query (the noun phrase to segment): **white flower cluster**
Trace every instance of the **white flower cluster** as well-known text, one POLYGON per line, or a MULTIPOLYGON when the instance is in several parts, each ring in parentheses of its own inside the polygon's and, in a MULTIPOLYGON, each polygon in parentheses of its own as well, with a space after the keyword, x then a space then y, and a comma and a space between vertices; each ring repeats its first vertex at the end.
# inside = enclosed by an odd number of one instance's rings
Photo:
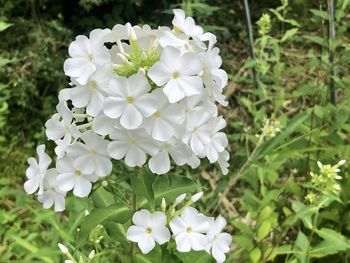
MULTIPOLYGON (((197 251, 205 251, 212 254, 217 262, 224 262, 226 258, 225 253, 229 253, 232 240, 231 235, 222 231, 226 226, 226 220, 221 216, 216 218, 212 217, 208 217, 200 213, 190 205, 199 199, 202 193, 198 195, 194 195, 181 210, 175 212, 175 207, 184 200, 186 194, 180 195, 169 209, 169 225, 176 243, 176 249, 180 252, 188 252, 192 250, 197 251)), ((142 209, 134 213, 132 219, 133 225, 128 228, 126 236, 128 240, 137 243, 142 253, 147 254, 155 247, 156 243, 160 245, 164 244, 170 240, 171 236, 169 229, 167 227, 167 217, 165 213, 165 209, 163 206, 163 212, 157 211, 152 213, 146 209, 142 209)))
POLYGON ((207 158, 212 163, 218 162, 223 174, 227 174, 229 154, 225 149, 228 143, 226 134, 220 131, 226 126, 226 122, 218 113, 216 102, 226 106, 223 90, 228 80, 226 72, 220 68, 222 62, 218 48, 214 46, 216 38, 212 33, 204 33, 191 17, 185 17, 184 10, 174 9, 173 29, 166 27, 152 29, 148 26, 117 25, 111 29, 94 29, 88 37, 80 35, 69 46, 69 57, 64 64, 64 73, 71 78, 71 87, 60 91, 57 112, 45 124, 47 137, 56 143, 55 151, 57 158, 55 168, 47 169, 52 160, 45 154, 43 145, 38 147, 39 162, 30 157, 25 188, 28 193, 34 193, 39 189, 39 200, 48 208, 54 203, 56 212, 64 209, 64 197, 67 191, 73 190, 73 194, 80 197, 87 196, 91 190, 91 183, 111 173, 112 167, 111 159, 122 160, 130 167, 142 166, 147 162, 151 171, 156 174, 164 174, 171 169, 171 159, 179 166, 187 164, 194 168, 200 166, 200 158, 207 158))

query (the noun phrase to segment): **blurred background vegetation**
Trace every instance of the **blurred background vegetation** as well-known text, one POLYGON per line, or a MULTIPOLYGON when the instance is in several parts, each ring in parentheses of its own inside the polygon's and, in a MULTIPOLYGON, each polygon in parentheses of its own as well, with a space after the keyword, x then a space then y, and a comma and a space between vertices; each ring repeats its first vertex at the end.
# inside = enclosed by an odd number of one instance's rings
MULTIPOLYGON (((200 206, 209 214, 223 213, 229 220, 229 229, 233 235, 234 247, 227 262, 348 262, 350 255, 350 190, 349 165, 342 166, 342 180, 312 180, 310 172, 326 177, 330 174, 320 172, 316 162, 335 164, 342 159, 350 160, 349 134, 350 128, 350 66, 350 17, 348 0, 334 1, 335 17, 334 22, 329 14, 329 0, 249 1, 254 39, 253 54, 249 40, 243 0, 192 0, 174 1, 128 0, 0 0, 0 231, 0 262, 62 262, 56 243, 74 243, 77 228, 89 201, 82 199, 74 202, 68 197, 67 212, 60 214, 44 209, 31 197, 27 197, 22 188, 25 177, 26 159, 34 154, 35 145, 45 143, 44 124, 56 108, 58 91, 68 86, 68 81, 63 71, 63 62, 68 57, 67 47, 77 34, 86 34, 94 28, 112 28, 116 23, 149 24, 154 27, 171 24, 173 8, 182 8, 208 31, 216 33, 223 60, 223 67, 229 74, 230 81, 226 93, 230 105, 221 111, 228 123, 226 131, 229 135, 231 157, 229 174, 223 178, 218 169, 207 164, 185 174, 191 179, 201 183, 206 195, 200 206), (340 191, 329 191, 325 186, 339 183, 340 191), (334 23, 336 31, 334 38, 329 36, 329 29, 334 23)), ((108 258, 100 257, 101 262, 118 262, 118 253, 109 251, 108 258)), ((113 247, 115 241, 107 238, 102 247, 113 247)), ((97 245, 92 242, 81 252, 86 254, 97 245)), ((151 259, 139 262, 159 262, 151 259)))

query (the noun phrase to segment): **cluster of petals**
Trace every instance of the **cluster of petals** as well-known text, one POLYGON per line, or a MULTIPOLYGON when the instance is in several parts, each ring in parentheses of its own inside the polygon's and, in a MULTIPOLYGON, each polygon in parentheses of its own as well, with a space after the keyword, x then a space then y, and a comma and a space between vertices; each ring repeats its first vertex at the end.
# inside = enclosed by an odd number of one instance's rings
POLYGON ((50 170, 51 158, 44 153, 45 146, 38 146, 39 161, 29 157, 27 174, 28 180, 25 184, 25 189, 29 194, 37 192, 45 207, 55 206, 56 212, 65 208, 62 200, 68 191, 72 191, 75 196, 84 197, 90 193, 93 183, 101 177, 108 176, 112 170, 112 160, 122 160, 130 167, 141 167, 146 164, 154 174, 166 174, 173 165, 188 165, 194 169, 200 165, 201 159, 206 158, 212 163, 218 163, 223 173, 227 174, 229 154, 226 149, 228 142, 226 135, 222 130, 226 125, 224 118, 218 115, 217 103, 227 106, 223 92, 227 82, 227 73, 220 68, 222 63, 218 48, 214 46, 217 38, 212 34, 205 31, 190 17, 186 17, 183 10, 174 9, 173 29, 162 27, 154 30, 148 26, 117 25, 110 29, 96 29, 90 32, 89 36, 78 36, 70 45, 68 51, 70 57, 64 63, 64 72, 70 79, 70 87, 60 91, 57 111, 45 124, 47 138, 55 142, 56 163, 50 170))
POLYGON ((142 253, 147 254, 155 247, 156 243, 160 245, 170 241, 172 236, 176 244, 176 248, 179 252, 200 251, 205 251, 212 255, 218 263, 224 262, 226 258, 225 253, 229 252, 232 239, 230 234, 222 232, 226 225, 226 220, 221 216, 216 218, 206 216, 199 213, 194 207, 186 207, 183 211, 180 216, 177 216, 170 220, 169 224, 172 234, 167 226, 167 218, 164 213, 157 211, 152 213, 146 209, 142 209, 134 213, 132 220, 133 225, 128 228, 126 235, 127 239, 137 243, 142 253))

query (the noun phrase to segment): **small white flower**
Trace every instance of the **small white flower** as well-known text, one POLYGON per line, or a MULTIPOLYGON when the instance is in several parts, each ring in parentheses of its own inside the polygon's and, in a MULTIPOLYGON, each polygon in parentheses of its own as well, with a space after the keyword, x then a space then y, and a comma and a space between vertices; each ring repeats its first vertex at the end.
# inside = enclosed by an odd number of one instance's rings
POLYGON ((107 146, 108 142, 104 140, 99 136, 92 131, 86 131, 80 136, 84 143, 76 142, 71 145, 67 148, 67 154, 70 158, 74 158, 74 168, 80 171, 84 174, 90 174, 95 173, 97 176, 102 177, 109 175, 112 169, 112 163, 109 157, 107 150, 107 146))
POLYGON ((180 216, 178 216, 171 220, 169 224, 174 235, 176 243, 176 247, 179 252, 188 252, 192 249, 196 251, 204 250, 206 247, 208 242, 205 234, 209 228, 209 222, 207 217, 198 213, 196 209, 192 207, 187 207, 180 216))
POLYGON ((134 214, 132 218, 133 225, 128 228, 126 236, 129 241, 137 242, 139 247, 143 254, 146 254, 151 251, 154 247, 156 242, 161 245, 170 240, 170 233, 166 225, 166 216, 161 212, 156 212, 152 213, 145 209, 142 209, 134 214))
POLYGON ((47 173, 49 165, 50 165, 52 160, 51 159, 45 152, 45 145, 39 145, 36 150, 38 157, 38 162, 36 159, 32 157, 28 158, 28 162, 29 166, 26 171, 26 175, 28 179, 24 184, 24 188, 25 190, 28 194, 32 194, 33 193, 39 189, 39 194, 43 192, 43 185, 44 179, 47 173))
POLYGON ((112 140, 108 145, 108 152, 110 156, 114 159, 120 160, 125 157, 125 161, 128 166, 133 167, 137 166, 141 167, 146 161, 146 153, 151 155, 155 155, 158 151, 158 147, 154 141, 147 133, 145 129, 129 130, 129 131, 124 129, 111 134, 110 136, 112 140))
POLYGON ((119 119, 114 119, 110 118, 107 116, 102 112, 101 112, 96 116, 94 117, 93 121, 92 128, 94 131, 96 133, 103 136, 109 135, 116 132, 120 129, 122 128, 120 124, 119 119))
POLYGON ((80 197, 86 197, 90 193, 92 186, 91 182, 96 182, 99 177, 95 174, 85 174, 80 171, 74 167, 73 162, 74 160, 66 156, 56 161, 56 169, 58 173, 57 180, 58 185, 60 190, 65 191, 69 191, 73 189, 73 195, 80 197))
POLYGON ((184 116, 182 112, 181 106, 177 104, 169 104, 167 97, 165 95, 161 89, 155 89, 152 93, 156 98, 156 103, 157 111, 153 115, 146 119, 144 125, 154 139, 161 141, 168 141, 174 134, 175 136, 176 131, 183 120, 184 116))
POLYGON ((44 179, 44 190, 43 192, 38 194, 38 201, 42 203, 44 208, 47 209, 54 205, 54 210, 57 212, 63 211, 65 208, 65 198, 66 192, 59 189, 58 186, 56 179, 57 177, 57 171, 54 169, 49 169, 44 179))
POLYGON ((202 79, 198 75, 202 70, 200 61, 198 55, 195 53, 189 52, 181 55, 181 53, 178 49, 169 46, 164 49, 161 55, 160 61, 154 64, 148 71, 149 77, 159 86, 164 86, 163 91, 167 96, 170 103, 178 102, 186 96, 190 96, 202 93, 203 87, 202 79))
POLYGON ((112 78, 109 84, 109 90, 110 96, 105 99, 103 106, 103 110, 106 115, 111 118, 120 118, 120 125, 127 129, 137 129, 143 122, 143 118, 150 116, 156 112, 156 99, 153 95, 148 93, 150 86, 144 75, 141 73, 133 75, 127 79, 124 77, 116 77, 112 78))
POLYGON ((191 17, 185 17, 185 12, 181 9, 174 9, 173 12, 175 16, 172 22, 175 28, 175 30, 179 30, 183 32, 187 35, 193 37, 199 37, 203 34, 203 30, 201 26, 196 25, 194 19, 191 17))
POLYGON ((102 108, 103 102, 106 95, 107 95, 109 82, 113 75, 112 66, 110 63, 106 63, 105 65, 99 68, 92 74, 88 81, 85 85, 78 85, 71 90, 71 99, 74 106, 79 108, 86 107, 86 113, 91 116, 95 116, 99 113, 102 108))
POLYGON ((64 68, 65 74, 75 79, 79 84, 85 85, 91 75, 95 72, 97 68, 105 64, 110 61, 110 54, 108 50, 104 45, 105 37, 111 33, 109 29, 96 29, 90 32, 90 39, 82 35, 77 36, 75 41, 70 44, 68 51, 71 58, 68 58, 64 63, 64 68))
POLYGON ((230 234, 226 233, 222 233, 222 231, 225 227, 226 225, 226 221, 221 215, 214 220, 213 218, 211 221, 210 227, 208 232, 207 235, 208 241, 209 243, 206 249, 209 254, 211 250, 211 253, 217 262, 220 263, 224 262, 226 258, 225 253, 229 252, 230 248, 230 245, 232 241, 232 237, 230 234))

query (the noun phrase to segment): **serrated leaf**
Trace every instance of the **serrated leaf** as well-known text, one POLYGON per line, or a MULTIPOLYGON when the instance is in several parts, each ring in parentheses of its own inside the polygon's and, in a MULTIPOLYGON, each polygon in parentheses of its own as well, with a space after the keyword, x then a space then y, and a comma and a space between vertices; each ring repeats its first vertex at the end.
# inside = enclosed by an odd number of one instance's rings
POLYGON ((324 240, 317 245, 311 249, 310 253, 312 257, 317 258, 323 257, 329 255, 338 253, 342 251, 350 249, 350 242, 346 237, 335 231, 331 229, 327 228, 323 228, 319 230, 314 231, 324 240))
POLYGON ((102 208, 97 208, 93 209, 90 213, 84 220, 81 225, 77 241, 77 247, 81 247, 87 240, 91 230, 95 228, 98 224, 102 224, 107 221, 113 221, 117 223, 124 223, 131 218, 131 210, 126 206, 122 204, 115 204, 110 206, 102 208))

